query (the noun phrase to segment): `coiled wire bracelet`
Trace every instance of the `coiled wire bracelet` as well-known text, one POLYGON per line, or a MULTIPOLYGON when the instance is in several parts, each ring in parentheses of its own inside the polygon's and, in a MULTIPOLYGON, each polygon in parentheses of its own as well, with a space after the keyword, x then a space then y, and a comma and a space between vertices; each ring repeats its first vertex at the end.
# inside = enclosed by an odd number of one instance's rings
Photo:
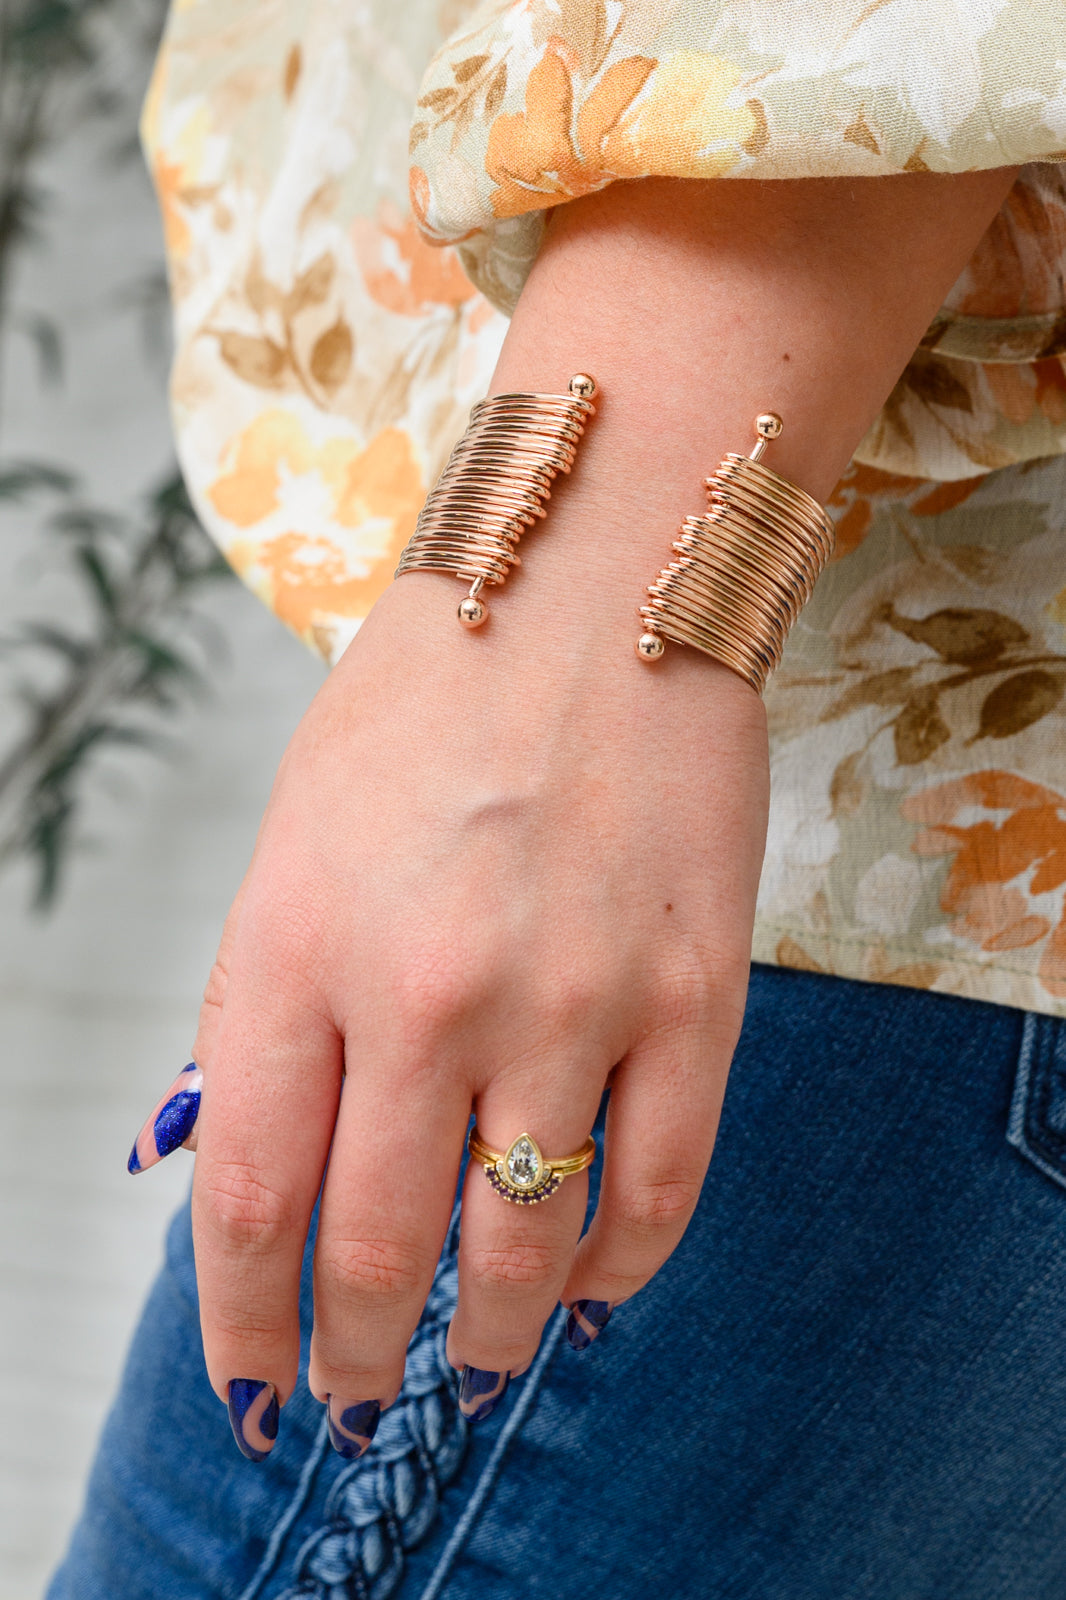
POLYGON ((650 601, 639 609, 647 628, 635 645, 640 658, 653 662, 663 656, 665 639, 695 647, 733 669, 761 695, 770 674, 779 664, 786 637, 833 550, 834 528, 824 508, 804 491, 759 461, 769 442, 781 435, 783 423, 775 413, 763 413, 755 419, 756 443, 749 457, 729 453, 706 483, 709 505, 706 515, 686 517, 673 548, 678 558, 664 567, 648 590, 650 601))
POLYGON ((458 619, 467 629, 481 626, 489 611, 480 593, 485 586, 502 584, 511 568, 521 564, 516 548, 523 530, 546 516, 545 506, 556 474, 569 472, 587 421, 594 415, 595 380, 587 374, 576 374, 570 381, 567 394, 512 393, 493 396, 474 405, 466 432, 456 445, 438 481, 426 501, 395 573, 397 577, 414 570, 443 570, 470 581, 470 590, 458 606, 458 619))

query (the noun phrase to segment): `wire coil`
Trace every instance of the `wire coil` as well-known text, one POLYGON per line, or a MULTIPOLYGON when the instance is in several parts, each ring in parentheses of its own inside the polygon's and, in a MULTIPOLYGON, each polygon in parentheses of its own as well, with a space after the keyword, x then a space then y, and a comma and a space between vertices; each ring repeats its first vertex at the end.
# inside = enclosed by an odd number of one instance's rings
POLYGON ((651 601, 640 608, 647 630, 636 643, 637 654, 650 662, 662 657, 665 639, 695 647, 733 669, 762 694, 769 675, 779 664, 787 635, 832 552, 835 530, 824 508, 808 494, 759 462, 768 442, 781 434, 783 424, 777 415, 768 412, 755 419, 756 445, 749 457, 729 453, 706 483, 709 505, 706 515, 687 517, 681 525, 681 536, 672 546, 679 558, 662 569, 648 591, 651 601))
POLYGON ((489 612, 479 593, 484 586, 502 584, 511 568, 521 564, 516 548, 523 530, 546 516, 545 506, 556 474, 569 472, 586 422, 594 413, 595 380, 586 374, 575 374, 566 395, 526 393, 501 394, 481 401, 473 408, 467 430, 455 446, 438 481, 426 501, 396 571, 397 577, 414 570, 443 570, 470 581, 471 588, 458 607, 459 621, 468 628, 479 627, 489 612))

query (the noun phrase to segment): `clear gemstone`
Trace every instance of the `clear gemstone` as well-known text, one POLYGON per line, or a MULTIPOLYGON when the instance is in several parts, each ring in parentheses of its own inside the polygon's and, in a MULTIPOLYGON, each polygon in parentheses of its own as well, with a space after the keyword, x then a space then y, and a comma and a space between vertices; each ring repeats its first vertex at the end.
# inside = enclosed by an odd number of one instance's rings
POLYGON ((533 1188, 537 1183, 541 1174, 541 1166, 539 1156, 535 1146, 527 1136, 523 1135, 517 1139, 508 1152, 506 1158, 506 1170, 511 1181, 516 1187, 526 1190, 533 1188))

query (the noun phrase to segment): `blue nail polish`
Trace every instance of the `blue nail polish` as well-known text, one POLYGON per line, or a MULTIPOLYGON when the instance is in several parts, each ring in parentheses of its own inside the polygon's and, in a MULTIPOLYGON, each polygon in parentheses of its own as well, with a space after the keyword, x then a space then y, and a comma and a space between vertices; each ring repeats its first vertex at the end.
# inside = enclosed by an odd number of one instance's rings
POLYGON ((263 1461, 272 1450, 278 1433, 279 1407, 274 1386, 265 1380, 235 1379, 228 1384, 228 1408, 230 1421, 236 1443, 244 1456, 253 1461, 263 1461))
POLYGON ((203 1074, 194 1061, 186 1066, 148 1118, 137 1137, 128 1161, 128 1172, 135 1174, 152 1166, 183 1144, 192 1132, 200 1110, 203 1074))
POLYGON ((333 1447, 342 1457, 352 1460, 360 1458, 370 1446, 378 1427, 382 1410, 381 1403, 375 1400, 343 1406, 336 1396, 329 1395, 327 1399, 327 1416, 329 1436, 333 1447))
POLYGON ((484 1370, 469 1366, 463 1368, 459 1386, 458 1401, 460 1412, 471 1422, 481 1421, 490 1415, 506 1392, 510 1379, 509 1373, 484 1370))
POLYGON ((586 1350, 607 1325, 613 1310, 613 1304, 605 1301, 585 1299, 574 1301, 570 1307, 566 1325, 566 1336, 572 1348, 579 1351, 586 1350))

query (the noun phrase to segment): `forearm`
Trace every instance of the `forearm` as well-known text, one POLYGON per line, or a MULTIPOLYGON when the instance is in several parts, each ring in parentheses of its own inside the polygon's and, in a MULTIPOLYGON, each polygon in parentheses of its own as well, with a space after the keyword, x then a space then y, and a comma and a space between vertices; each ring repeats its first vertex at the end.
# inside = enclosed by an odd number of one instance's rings
POLYGON ((557 209, 511 324, 492 389, 560 389, 573 371, 593 371, 603 391, 572 482, 563 487, 521 581, 527 592, 547 590, 581 570, 601 594, 624 591, 632 608, 665 555, 682 515, 702 508, 701 482, 727 450, 748 451, 753 416, 771 408, 787 423, 767 462, 821 500, 829 494, 1012 183, 1011 170, 966 175, 768 183, 704 183, 661 179, 621 184, 557 209))

